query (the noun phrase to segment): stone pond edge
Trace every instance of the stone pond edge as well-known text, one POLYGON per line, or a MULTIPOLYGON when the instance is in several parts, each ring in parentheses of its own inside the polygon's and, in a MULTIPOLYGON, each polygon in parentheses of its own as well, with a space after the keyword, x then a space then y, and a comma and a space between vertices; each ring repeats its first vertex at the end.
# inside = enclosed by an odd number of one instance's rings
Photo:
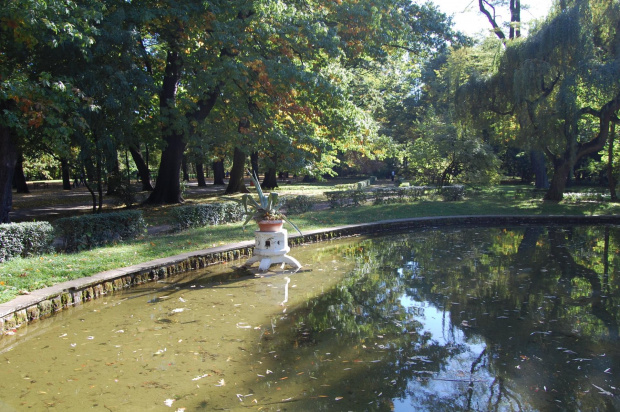
MULTIPOLYGON (((98 273, 92 276, 68 281, 49 287, 33 291, 27 295, 22 295, 8 302, 0 304, 0 338, 19 327, 53 315, 67 308, 134 286, 217 264, 251 257, 255 241, 246 241, 167 257, 126 267, 98 273)), ((428 227, 474 225, 488 226, 534 224, 620 224, 620 215, 573 216, 547 215, 531 215, 515 216, 487 215, 485 216, 454 216, 396 219, 326 228, 304 232, 304 236, 298 235, 288 237, 290 246, 294 246, 359 235, 428 227)))

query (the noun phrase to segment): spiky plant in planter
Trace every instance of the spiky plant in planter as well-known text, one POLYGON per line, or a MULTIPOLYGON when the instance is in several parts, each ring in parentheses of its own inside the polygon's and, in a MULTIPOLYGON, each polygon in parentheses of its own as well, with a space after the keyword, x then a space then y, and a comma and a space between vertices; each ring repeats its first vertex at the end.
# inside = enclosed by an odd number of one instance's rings
POLYGON ((258 224, 262 231, 278 231, 284 220, 288 223, 298 232, 302 234, 299 228, 286 217, 279 209, 281 206, 278 193, 272 192, 268 194, 264 193, 260 185, 258 178, 254 173, 250 172, 250 176, 256 188, 258 196, 258 200, 254 198, 251 194, 243 194, 241 198, 227 198, 242 204, 246 215, 246 219, 243 224, 244 229, 249 222, 253 220, 258 224))

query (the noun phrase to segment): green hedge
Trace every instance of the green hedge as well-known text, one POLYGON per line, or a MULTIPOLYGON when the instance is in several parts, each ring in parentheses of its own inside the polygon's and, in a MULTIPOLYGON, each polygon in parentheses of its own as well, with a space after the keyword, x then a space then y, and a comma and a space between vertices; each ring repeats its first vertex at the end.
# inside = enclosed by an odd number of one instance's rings
POLYGON ((315 204, 319 202, 312 197, 304 195, 299 195, 295 196, 285 196, 283 199, 284 206, 288 215, 290 213, 294 214, 298 214, 307 212, 313 209, 315 204))
POLYGON ((335 185, 335 188, 339 190, 337 191, 348 190, 362 190, 376 183, 376 179, 378 179, 374 176, 369 177, 371 178, 365 180, 354 183, 348 184, 341 184, 335 185))
POLYGON ((445 186, 440 188, 428 186, 409 186, 409 183, 405 187, 401 182, 401 186, 378 188, 366 191, 360 189, 324 192, 331 208, 351 206, 358 206, 368 200, 372 199, 374 204, 397 203, 401 203, 419 201, 433 194, 437 194, 441 195, 444 201, 455 201, 464 199, 465 190, 463 185, 445 186))
POLYGON ((327 198, 330 206, 330 208, 344 207, 349 206, 358 206, 362 203, 366 201, 367 197, 367 193, 362 190, 344 190, 342 191, 336 191, 324 192, 324 194, 327 198))
POLYGON ((48 253, 53 251, 54 229, 49 222, 28 222, 24 223, 16 223, 0 225, 0 263, 17 256, 25 257, 38 254, 48 253))
POLYGON ((208 225, 216 225, 231 222, 242 221, 244 214, 244 210, 242 205, 236 202, 220 202, 204 204, 188 205, 174 208, 171 213, 173 218, 176 222, 176 229, 181 230, 196 227, 202 227, 208 225))
POLYGON ((55 223, 57 236, 62 239, 64 250, 70 252, 89 249, 118 241, 135 238, 146 232, 146 225, 141 211, 124 211, 118 212, 79 216, 59 219, 55 223))
POLYGON ((399 186, 397 187, 387 187, 373 190, 371 194, 374 204, 395 203, 402 203, 419 201, 436 189, 426 186, 399 186))
POLYGON ((454 185, 450 186, 445 186, 439 189, 439 190, 444 201, 456 201, 463 200, 465 196, 465 187, 462 185, 454 185))

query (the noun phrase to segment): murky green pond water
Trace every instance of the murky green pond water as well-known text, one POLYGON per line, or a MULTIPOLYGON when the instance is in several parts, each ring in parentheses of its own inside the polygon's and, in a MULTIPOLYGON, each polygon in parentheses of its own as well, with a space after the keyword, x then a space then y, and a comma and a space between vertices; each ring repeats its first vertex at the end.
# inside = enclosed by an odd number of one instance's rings
POLYGON ((247 410, 329 411, 562 410, 620 410, 620 343, 618 325, 620 318, 620 227, 533 227, 513 228, 438 228, 374 238, 359 238, 292 249, 292 254, 305 266, 299 273, 275 272, 259 278, 226 266, 134 289, 77 307, 18 331, 0 341, 0 411, 47 410, 144 411, 247 410))

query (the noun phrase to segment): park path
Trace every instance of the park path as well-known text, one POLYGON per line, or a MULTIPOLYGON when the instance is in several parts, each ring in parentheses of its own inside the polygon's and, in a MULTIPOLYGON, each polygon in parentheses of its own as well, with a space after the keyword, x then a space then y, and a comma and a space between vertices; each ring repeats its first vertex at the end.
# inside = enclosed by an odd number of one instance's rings
MULTIPOLYGON (((80 214, 86 214, 92 212, 92 199, 86 188, 82 186, 71 190, 63 190, 60 183, 49 185, 45 188, 38 188, 34 185, 30 185, 30 194, 20 194, 14 193, 13 209, 10 213, 11 222, 52 221, 64 217, 80 214)), ((186 190, 186 196, 223 193, 225 186, 214 186, 208 183, 206 187, 198 187, 196 182, 190 182, 186 190)), ((148 233, 155 235, 167 232, 173 228, 169 225, 148 226, 148 233)), ((104 210, 114 207, 118 201, 115 197, 104 196, 104 210)))
MULTIPOLYGON (((86 188, 82 186, 68 191, 63 190, 60 183, 52 183, 43 188, 39 185, 30 184, 31 190, 29 194, 13 194, 14 198, 13 209, 10 213, 11 222, 50 221, 63 217, 89 213, 92 209, 92 198, 86 188)), ((188 182, 185 192, 185 197, 190 200, 193 196, 216 195, 223 195, 226 186, 215 186, 207 180, 207 187, 198 187, 197 181, 188 182)), ((149 235, 158 235, 167 233, 173 230, 172 225, 149 225, 147 229, 149 235)), ((115 197, 104 196, 104 208, 113 208, 118 201, 115 197)), ((317 209, 326 208, 328 203, 316 205, 317 209)), ((147 193, 139 192, 145 197, 147 193)))

